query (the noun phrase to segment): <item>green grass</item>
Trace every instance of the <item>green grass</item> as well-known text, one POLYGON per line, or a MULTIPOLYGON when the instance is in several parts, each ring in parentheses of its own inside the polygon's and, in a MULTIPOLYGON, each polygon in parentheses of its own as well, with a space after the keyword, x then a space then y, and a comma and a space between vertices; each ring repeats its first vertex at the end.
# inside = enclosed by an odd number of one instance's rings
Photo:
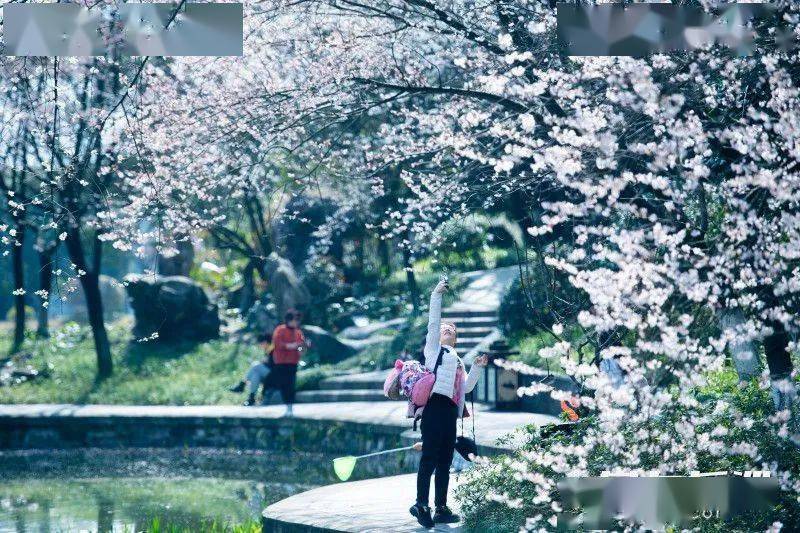
MULTIPOLYGON (((159 404, 180 405, 233 404, 243 401, 243 395, 228 392, 227 388, 240 380, 253 361, 262 358, 262 353, 257 346, 247 343, 238 344, 222 340, 192 345, 165 347, 149 342, 131 343, 129 319, 108 326, 114 364, 114 375, 100 383, 95 382, 96 361, 91 334, 87 328, 69 324, 58 330, 52 339, 43 341, 27 340, 24 350, 33 354, 32 365, 38 369, 49 369, 50 375, 25 383, 0 388, 0 403, 159 404)), ((329 366, 301 369, 298 375, 298 389, 309 388, 332 371, 329 366)), ((0 353, 7 353, 11 340, 10 335, 4 332, 0 336, 0 353)))
POLYGON ((203 526, 199 530, 195 527, 189 527, 167 523, 163 523, 158 518, 154 518, 144 531, 147 533, 193 533, 197 532, 208 533, 261 533, 262 529, 262 525, 256 520, 249 520, 240 524, 226 524, 214 521, 203 526))

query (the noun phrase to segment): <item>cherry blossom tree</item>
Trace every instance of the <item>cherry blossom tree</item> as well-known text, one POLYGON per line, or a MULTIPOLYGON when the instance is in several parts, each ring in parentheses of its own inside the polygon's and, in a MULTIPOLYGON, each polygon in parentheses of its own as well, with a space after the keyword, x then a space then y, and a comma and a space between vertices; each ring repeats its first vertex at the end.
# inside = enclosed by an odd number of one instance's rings
MULTIPOLYGON (((321 36, 308 47, 308 71, 317 70, 321 92, 338 90, 346 112, 380 114, 384 124, 370 141, 358 140, 368 151, 362 161, 350 153, 350 168, 380 193, 379 169, 396 164, 413 195, 384 218, 383 231, 411 228, 434 246, 439 222, 516 198, 528 211, 521 219, 549 268, 563 272, 588 297, 589 305, 578 314, 579 325, 596 340, 595 361, 616 358, 628 376, 624 387, 613 387, 596 365, 574 361, 575 347, 554 328, 558 343, 541 355, 559 358, 563 368, 585 387, 584 403, 593 413, 579 445, 545 447, 512 466, 536 487, 548 509, 558 476, 596 474, 603 468, 685 474, 709 464, 740 463, 771 468, 794 499, 799 489, 793 454, 779 457, 753 443, 754 428, 789 447, 797 446, 796 379, 791 358, 797 327, 797 271, 798 67, 797 51, 778 51, 769 38, 776 25, 797 24, 797 6, 782 2, 774 18, 757 27, 759 54, 741 58, 720 47, 682 54, 632 58, 569 58, 556 53, 553 6, 546 2, 397 2, 308 2, 292 5, 299 26, 321 36), (768 370, 762 381, 774 391, 774 415, 755 423, 743 408, 702 393, 725 365, 727 348, 755 342, 762 344, 768 370), (721 419, 742 424, 736 432, 719 425, 721 419), (547 465, 548 476, 536 477, 539 466, 547 465)), ((529 528, 548 527, 545 513, 530 519, 529 528)), ((496 496, 513 505, 512 494, 496 496)))

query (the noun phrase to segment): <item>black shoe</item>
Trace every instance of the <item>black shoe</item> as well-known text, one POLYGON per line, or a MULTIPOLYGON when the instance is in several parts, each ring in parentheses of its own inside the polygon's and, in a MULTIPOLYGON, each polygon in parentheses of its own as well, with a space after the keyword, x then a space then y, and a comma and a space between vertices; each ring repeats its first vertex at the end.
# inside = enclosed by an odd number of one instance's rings
POLYGON ((233 386, 229 388, 229 391, 235 393, 239 393, 244 392, 245 388, 245 383, 244 381, 240 381, 240 382, 233 386))
POLYGON ((251 406, 255 405, 256 401, 255 398, 255 394, 250 394, 247 400, 242 404, 245 406, 251 406))
POLYGON ((456 514, 451 511, 447 506, 437 506, 433 518, 433 522, 439 524, 443 524, 456 523, 460 521, 460 517, 456 514))
POLYGON ((431 516, 430 511, 430 507, 422 505, 419 503, 415 503, 410 509, 411 515, 415 517, 421 526, 427 529, 434 528, 434 522, 431 516))

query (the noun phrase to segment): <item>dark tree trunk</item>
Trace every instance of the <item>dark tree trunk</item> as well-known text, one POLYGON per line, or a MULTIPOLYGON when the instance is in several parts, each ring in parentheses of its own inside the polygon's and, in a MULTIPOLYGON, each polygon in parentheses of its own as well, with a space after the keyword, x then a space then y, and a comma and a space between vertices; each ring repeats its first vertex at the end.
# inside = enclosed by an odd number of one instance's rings
POLYGON ((359 273, 360 277, 363 277, 364 272, 365 268, 365 249, 364 249, 367 244, 367 239, 360 239, 355 241, 354 240, 355 247, 356 263, 359 273))
POLYGON ((392 270, 391 257, 389 245, 388 241, 386 239, 382 239, 378 238, 378 247, 379 255, 381 263, 381 267, 380 271, 383 278, 388 278, 391 274, 392 270))
POLYGON ((782 323, 772 323, 773 333, 764 339, 764 346, 766 359, 771 377, 780 379, 789 375, 793 368, 790 354, 788 347, 790 339, 782 323))
POLYGON ((247 263, 243 273, 243 281, 239 299, 238 306, 242 314, 246 315, 253 305, 255 301, 255 277, 256 267, 255 262, 252 260, 247 263))
POLYGON ((103 379, 108 377, 112 374, 113 366, 109 341, 103 318, 103 307, 99 284, 99 276, 92 271, 81 277, 81 283, 85 294, 86 300, 88 318, 93 335, 98 367, 98 378, 103 379))
POLYGON ((94 255, 93 260, 94 268, 89 267, 78 230, 74 228, 69 231, 68 237, 65 241, 70 258, 77 268, 86 273, 79 278, 84 292, 89 323, 92 330, 97 360, 97 379, 101 380, 110 376, 113 370, 113 366, 109 341, 103 318, 103 309, 102 298, 99 286, 99 274, 101 259, 101 242, 95 237, 94 243, 94 255))
POLYGON ((788 346, 790 339, 782 323, 774 321, 771 325, 774 331, 763 340, 765 355, 770 375, 773 400, 776 410, 790 409, 796 396, 796 387, 790 377, 793 367, 788 346))
POLYGON ((98 496, 97 501, 98 510, 97 517, 97 529, 98 533, 113 533, 114 529, 114 504, 112 500, 104 496, 98 496))
POLYGON ((37 337, 42 338, 49 338, 49 311, 48 307, 50 298, 49 297, 52 285, 53 271, 53 266, 52 262, 55 254, 55 247, 45 246, 39 254, 39 261, 40 265, 39 276, 39 290, 47 291, 46 296, 40 297, 40 301, 37 309, 37 337))
POLYGON ((26 232, 25 227, 21 224, 17 224, 15 228, 17 232, 15 239, 16 241, 12 247, 12 265, 14 288, 16 293, 14 297, 15 321, 14 338, 10 353, 15 353, 20 350, 24 341, 26 313, 25 306, 24 283, 24 268, 23 255, 26 232))
POLYGON ((419 290, 414 273, 411 258, 410 250, 404 246, 403 249, 403 263, 406 274, 407 285, 409 292, 414 312, 416 313, 419 308, 419 290))

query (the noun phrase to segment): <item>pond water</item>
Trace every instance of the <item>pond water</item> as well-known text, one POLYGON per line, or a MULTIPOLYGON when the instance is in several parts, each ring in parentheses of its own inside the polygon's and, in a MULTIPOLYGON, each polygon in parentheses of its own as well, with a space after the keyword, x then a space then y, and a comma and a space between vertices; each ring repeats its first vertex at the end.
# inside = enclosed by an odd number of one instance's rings
POLYGON ((196 531, 207 528, 209 524, 237 524, 251 519, 258 520, 264 507, 298 492, 335 481, 328 456, 308 453, 221 450, 215 449, 83 449, 69 450, 0 452, 0 532, 145 531, 156 519, 161 524, 196 531))

